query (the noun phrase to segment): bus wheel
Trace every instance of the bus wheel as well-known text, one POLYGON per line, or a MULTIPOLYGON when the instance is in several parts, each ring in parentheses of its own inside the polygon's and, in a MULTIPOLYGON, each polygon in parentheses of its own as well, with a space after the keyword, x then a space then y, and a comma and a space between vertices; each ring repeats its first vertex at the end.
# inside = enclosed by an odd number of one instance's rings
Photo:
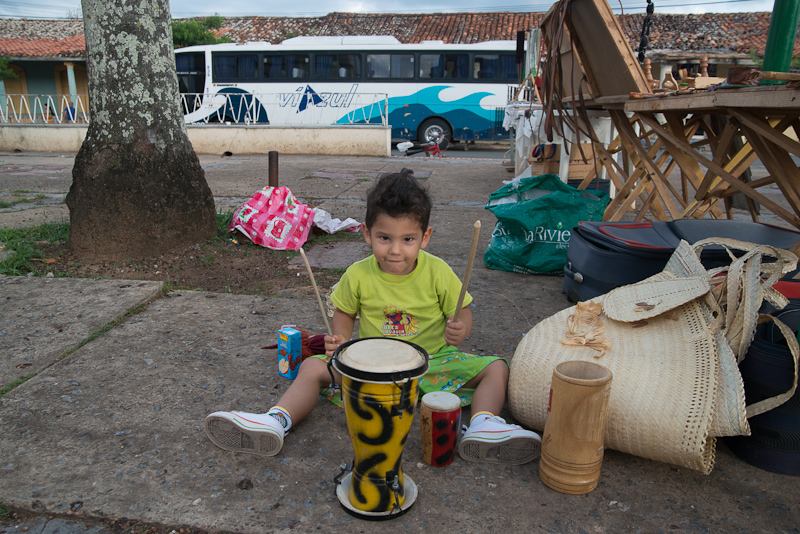
POLYGON ((448 124, 443 119, 433 118, 423 122, 420 128, 418 138, 421 143, 426 143, 435 141, 445 136, 448 140, 452 140, 452 132, 448 124))

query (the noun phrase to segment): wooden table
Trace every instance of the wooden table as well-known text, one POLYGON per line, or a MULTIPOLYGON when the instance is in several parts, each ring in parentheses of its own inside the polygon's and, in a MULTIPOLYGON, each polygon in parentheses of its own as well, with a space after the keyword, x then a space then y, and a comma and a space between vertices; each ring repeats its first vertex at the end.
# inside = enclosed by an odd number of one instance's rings
POLYGON ((608 111, 620 135, 607 149, 599 145, 597 168, 605 166, 618 191, 605 213, 604 220, 618 221, 628 212, 634 212, 638 221, 650 212, 658 221, 690 217, 732 218, 731 196, 737 193, 743 193, 752 219, 758 221, 755 202, 800 230, 800 170, 790 155, 800 156, 800 121, 800 90, 777 86, 722 89, 711 92, 637 99, 623 98, 599 98, 596 102, 608 111), (757 158, 765 166, 770 176, 749 182, 741 177, 757 158), (776 183, 790 207, 782 206, 759 192, 758 188, 776 183), (680 185, 672 184, 667 178, 677 165, 681 175, 680 185), (618 150, 626 154, 621 165, 613 157, 618 150), (702 141, 692 141, 697 132, 706 133, 702 141), (710 147, 710 153, 702 151, 702 147, 710 147))

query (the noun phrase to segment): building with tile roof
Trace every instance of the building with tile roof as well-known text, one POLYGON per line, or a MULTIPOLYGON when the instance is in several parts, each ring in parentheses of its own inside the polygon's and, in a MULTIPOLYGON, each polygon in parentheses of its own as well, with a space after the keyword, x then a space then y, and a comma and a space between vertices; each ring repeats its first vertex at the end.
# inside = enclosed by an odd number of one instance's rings
MULTIPOLYGON (((545 13, 490 12, 482 13, 382 14, 334 13, 319 17, 227 17, 218 33, 236 42, 261 41, 277 43, 286 38, 301 35, 337 36, 342 35, 392 35, 405 44, 437 39, 449 43, 472 43, 493 40, 514 40, 518 31, 537 28, 545 13)), ((661 78, 668 70, 697 66, 702 55, 709 58, 709 75, 724 76, 731 65, 752 64, 750 54, 763 55, 770 23, 770 12, 754 13, 717 13, 697 15, 655 14, 646 55, 652 60, 654 77, 661 78)), ((0 90, 8 94, 39 94, 60 96, 62 100, 88 94, 85 64, 86 54, 82 20, 52 20, 0 19, 0 56, 9 57, 19 79, 0 82, 0 90)), ((637 50, 644 17, 643 13, 617 16, 632 49, 637 50)), ((800 55, 800 44, 795 43, 795 55, 800 55)), ((82 105, 88 110, 88 103, 80 96, 82 105)))

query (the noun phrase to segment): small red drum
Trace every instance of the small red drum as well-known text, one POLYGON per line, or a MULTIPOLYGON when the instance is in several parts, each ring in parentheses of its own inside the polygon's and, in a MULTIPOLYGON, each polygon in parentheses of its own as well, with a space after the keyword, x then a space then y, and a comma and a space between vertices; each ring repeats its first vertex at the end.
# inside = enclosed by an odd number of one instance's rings
POLYGON ((457 440, 461 425, 461 401, 459 397, 451 392, 429 392, 422 397, 422 404, 420 409, 423 461, 432 466, 446 466, 451 464, 456 452, 457 440))

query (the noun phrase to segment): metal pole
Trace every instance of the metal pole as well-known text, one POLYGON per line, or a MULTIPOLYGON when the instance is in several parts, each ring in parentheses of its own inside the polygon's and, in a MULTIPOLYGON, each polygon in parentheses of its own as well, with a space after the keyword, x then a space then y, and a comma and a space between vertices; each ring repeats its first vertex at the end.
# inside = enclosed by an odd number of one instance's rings
POLYGON ((269 169, 269 186, 275 188, 279 187, 278 160, 278 151, 269 151, 268 155, 269 169))
MULTIPOLYGON (((792 57, 793 48, 800 18, 800 0, 775 0, 765 51, 762 67, 762 71, 788 72, 792 57)), ((761 84, 783 84, 786 82, 766 80, 762 80, 761 84)))

